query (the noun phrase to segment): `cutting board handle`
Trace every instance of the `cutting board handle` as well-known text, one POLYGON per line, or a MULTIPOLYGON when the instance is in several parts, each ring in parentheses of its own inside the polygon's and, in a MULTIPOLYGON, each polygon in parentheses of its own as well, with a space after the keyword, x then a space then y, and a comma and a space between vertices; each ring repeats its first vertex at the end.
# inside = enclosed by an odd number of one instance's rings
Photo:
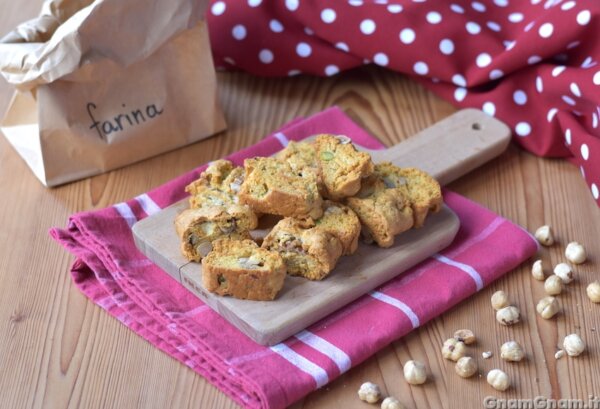
POLYGON ((507 125, 479 110, 473 109, 465 109, 459 111, 430 127, 392 147, 385 150, 371 153, 375 162, 389 161, 400 167, 417 167, 429 173, 437 179, 441 185, 446 185, 501 154, 507 147, 510 141, 511 131, 507 125), (425 162, 422 158, 428 158, 425 162))

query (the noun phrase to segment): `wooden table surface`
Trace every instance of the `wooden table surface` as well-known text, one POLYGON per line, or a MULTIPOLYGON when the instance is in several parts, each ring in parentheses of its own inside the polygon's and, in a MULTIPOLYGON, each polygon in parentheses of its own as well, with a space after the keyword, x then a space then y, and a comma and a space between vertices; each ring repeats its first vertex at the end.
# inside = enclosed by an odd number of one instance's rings
MULTIPOLYGON (((109 173, 50 190, 42 186, 4 138, 0 138, 0 188, 3 198, 0 214, 0 408, 232 408, 238 405, 198 375, 146 342, 84 297, 71 282, 69 268, 74 258, 47 236, 50 226, 65 226, 68 216, 75 212, 105 207, 143 193, 205 162, 255 143, 270 131, 298 116, 310 115, 336 103, 386 144, 394 144, 452 113, 456 109, 403 76, 370 66, 327 79, 316 78, 264 79, 241 74, 219 73, 220 97, 230 128, 218 137, 109 173)), ((564 244, 575 239, 587 246, 591 260, 576 269, 576 279, 559 298, 564 311, 554 320, 545 321, 535 313, 535 304, 544 294, 543 285, 530 277, 530 261, 438 318, 380 351, 373 357, 294 405, 294 409, 334 407, 353 408, 376 407, 359 401, 355 392, 366 379, 378 383, 386 393, 396 396, 409 408, 482 408, 485 396, 504 398, 585 398, 600 394, 600 305, 594 305, 585 296, 585 285, 599 277, 600 214, 577 168, 565 161, 539 159, 512 145, 504 155, 450 185, 453 189, 532 231, 546 222, 554 227, 560 243, 539 253, 548 266, 562 261, 564 244), (497 366, 506 370, 515 386, 504 393, 493 390, 481 376, 465 380, 455 375, 453 364, 441 358, 440 345, 459 328, 471 328, 479 339, 472 349, 482 374, 497 366), (496 323, 489 301, 492 292, 503 288, 523 313, 523 322, 511 328, 496 323), (554 355, 565 334, 579 332, 589 345, 583 357, 554 359, 554 355), (424 386, 409 386, 402 377, 402 364, 412 358, 426 363, 430 379, 424 386), (528 354, 525 362, 510 364, 499 359, 500 344, 513 338, 521 343, 528 354), (490 360, 481 359, 481 352, 489 350, 496 352, 490 360)), ((42 0, 22 2, 0 0, 0 34, 36 15, 42 0)), ((0 80, 0 112, 6 109, 13 89, 0 80)))

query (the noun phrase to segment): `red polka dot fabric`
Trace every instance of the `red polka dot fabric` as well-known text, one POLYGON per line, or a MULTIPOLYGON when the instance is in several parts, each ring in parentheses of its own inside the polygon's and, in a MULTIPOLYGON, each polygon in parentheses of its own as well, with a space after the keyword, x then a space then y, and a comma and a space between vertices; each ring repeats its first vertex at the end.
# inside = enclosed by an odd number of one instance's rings
POLYGON ((206 12, 216 67, 243 70, 259 76, 292 76, 300 74, 331 76, 363 64, 377 64, 412 77, 440 96, 460 107, 476 107, 506 122, 512 128, 515 141, 534 154, 550 157, 568 157, 579 167, 593 197, 600 206, 600 0, 501 0, 455 1, 319 0, 213 0, 206 12))

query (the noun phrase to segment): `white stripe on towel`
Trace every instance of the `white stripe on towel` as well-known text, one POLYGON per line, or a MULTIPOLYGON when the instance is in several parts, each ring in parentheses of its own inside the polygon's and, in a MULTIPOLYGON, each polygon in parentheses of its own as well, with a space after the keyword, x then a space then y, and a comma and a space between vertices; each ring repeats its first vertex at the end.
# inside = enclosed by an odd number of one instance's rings
POLYGON ((288 145, 289 141, 286 136, 282 133, 280 132, 278 132, 274 134, 274 137, 285 147, 288 145))
POLYGON ((154 214, 160 211, 162 209, 145 193, 140 195, 135 198, 141 206, 145 213, 149 216, 154 214))
POLYGON ((286 345, 282 343, 270 347, 270 349, 282 357, 302 371, 312 376, 316 383, 318 388, 319 388, 328 383, 328 375, 324 369, 294 351, 286 345))
POLYGON ((436 254, 432 257, 443 263, 457 268, 465 272, 475 281, 476 287, 479 292, 483 287, 483 281, 481 276, 472 266, 452 260, 444 255, 436 254))
POLYGON ((135 224, 137 220, 133 212, 127 203, 121 202, 123 203, 118 203, 113 206, 117 211, 126 221, 130 228, 135 224))
POLYGON ((370 296, 390 305, 395 307, 402 311, 410 320, 412 324, 413 328, 417 328, 420 324, 420 320, 413 310, 407 305, 401 301, 397 299, 378 291, 373 291, 369 293, 370 296))
POLYGON ((339 348, 328 341, 306 330, 303 330, 294 336, 299 340, 326 355, 333 361, 334 361, 342 374, 351 368, 351 359, 346 353, 339 348))

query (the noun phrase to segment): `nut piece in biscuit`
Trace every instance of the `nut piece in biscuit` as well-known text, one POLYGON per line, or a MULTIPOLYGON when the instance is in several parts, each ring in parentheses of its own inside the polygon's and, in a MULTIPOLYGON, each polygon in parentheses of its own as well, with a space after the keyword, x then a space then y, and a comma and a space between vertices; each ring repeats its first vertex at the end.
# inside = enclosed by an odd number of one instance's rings
POLYGON ((190 208, 196 208, 218 206, 225 206, 238 203, 237 193, 239 192, 244 176, 244 169, 233 165, 229 160, 218 160, 211 163, 198 179, 187 185, 185 189, 190 195, 190 208))
POLYGON ((357 151, 355 147, 350 143, 344 143, 345 141, 333 135, 327 134, 321 134, 316 137, 314 144, 316 151, 316 155, 324 187, 324 197, 334 200, 338 200, 355 195, 360 190, 362 179, 370 175, 373 171, 374 167, 369 154, 357 151))
POLYGON ((299 172, 294 172, 288 163, 272 158, 258 157, 244 160, 245 176, 239 194, 240 202, 249 205, 255 212, 273 214, 288 217, 295 217, 302 218, 311 217, 315 219, 320 218, 323 212, 322 207, 323 202, 317 187, 317 173, 312 169, 305 169, 299 172))
POLYGON ((235 298, 266 301, 274 299, 283 286, 286 274, 285 264, 279 254, 259 247, 251 240, 238 240, 222 239, 214 242, 212 251, 202 260, 202 282, 206 290, 221 295, 229 295, 235 298))
POLYGON ((414 223, 413 227, 417 228, 423 225, 427 215, 430 211, 434 213, 440 210, 443 200, 440 185, 435 179, 425 172, 416 168, 400 168, 388 162, 375 165, 375 173, 382 178, 386 187, 400 189, 408 200, 413 212, 414 223))
POLYGON ((248 231, 257 227, 257 217, 248 207, 239 205, 231 205, 227 207, 214 207, 186 209, 175 218, 175 226, 177 234, 181 241, 181 252, 189 261, 200 261, 211 249, 211 243, 215 240, 222 238, 245 239, 251 238, 248 231))
POLYGON ((335 266, 343 251, 341 242, 337 237, 316 225, 311 219, 301 220, 290 218, 284 218, 277 223, 263 241, 262 247, 270 250, 279 252, 285 262, 288 274, 301 276, 311 280, 320 280, 326 277, 335 266))

